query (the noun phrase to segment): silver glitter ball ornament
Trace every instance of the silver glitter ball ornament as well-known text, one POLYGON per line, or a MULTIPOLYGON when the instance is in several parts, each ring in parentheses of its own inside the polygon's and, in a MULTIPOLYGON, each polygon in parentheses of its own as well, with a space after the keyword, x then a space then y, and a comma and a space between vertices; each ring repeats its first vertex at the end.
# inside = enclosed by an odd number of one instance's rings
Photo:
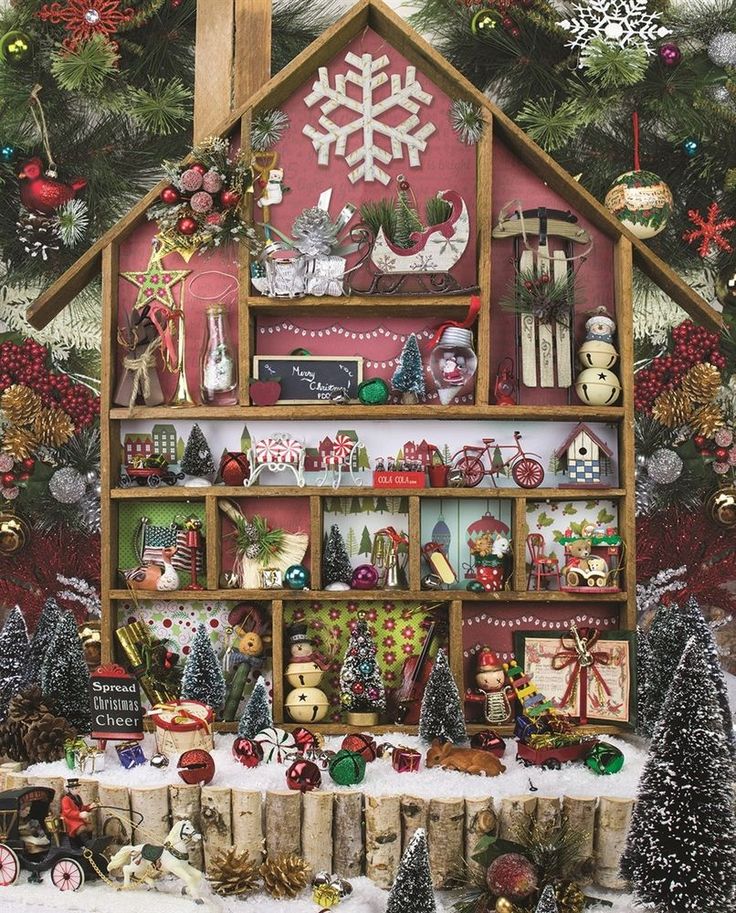
POLYGON ((716 35, 711 41, 708 47, 708 55, 711 61, 717 66, 723 67, 736 65, 736 33, 732 32, 723 32, 716 35))
POLYGON ((650 478, 657 484, 666 485, 674 483, 681 475, 683 468, 683 461, 679 455, 674 451, 667 448, 660 448, 652 453, 647 463, 647 471, 650 478))
POLYGON ((49 480, 49 489, 53 497, 59 502, 65 504, 71 504, 79 502, 86 492, 87 482, 84 476, 73 467, 67 466, 56 470, 49 480))
POLYGON ((84 16, 86 22, 91 25, 96 25, 100 20, 101 16, 99 11, 92 7, 85 11, 84 16))

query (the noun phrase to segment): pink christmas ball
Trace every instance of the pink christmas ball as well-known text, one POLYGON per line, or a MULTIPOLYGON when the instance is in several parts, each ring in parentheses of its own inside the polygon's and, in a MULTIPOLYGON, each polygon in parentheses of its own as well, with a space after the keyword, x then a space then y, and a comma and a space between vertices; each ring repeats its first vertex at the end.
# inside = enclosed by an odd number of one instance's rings
POLYGON ((351 583, 352 588, 366 590, 373 589, 378 585, 379 575, 377 569, 371 564, 364 564, 359 566, 354 570, 351 583))
POLYGON ((203 213, 209 212, 213 206, 213 200, 211 195, 205 191, 199 191, 191 197, 190 204, 191 208, 194 212, 203 213))
POLYGON ((203 180, 203 175, 197 170, 190 168, 183 172, 180 178, 181 188, 187 192, 193 192, 198 190, 201 188, 203 180))
POLYGON ((202 183, 202 188, 206 191, 213 194, 219 192, 222 187, 222 177, 215 171, 210 170, 203 176, 202 183))
POLYGON ((673 42, 666 42, 659 47, 657 53, 660 62, 667 68, 675 68, 681 61, 682 57, 682 53, 678 45, 673 42))

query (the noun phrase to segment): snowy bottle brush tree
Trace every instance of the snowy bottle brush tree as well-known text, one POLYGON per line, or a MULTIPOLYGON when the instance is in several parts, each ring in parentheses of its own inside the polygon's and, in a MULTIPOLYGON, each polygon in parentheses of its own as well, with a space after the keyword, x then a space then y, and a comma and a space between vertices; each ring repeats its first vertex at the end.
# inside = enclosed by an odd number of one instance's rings
POLYGON ((45 602, 30 641, 30 646, 24 679, 24 685, 40 685, 41 677, 41 669, 61 616, 61 610, 53 597, 48 597, 45 602))
POLYGON ((688 642, 671 684, 639 784, 638 796, 621 865, 622 875, 631 882, 637 902, 654 905, 659 913, 723 913, 734 909, 736 896, 736 815, 734 811, 734 776, 736 772, 709 663, 695 636, 688 642))
POLYGON ((396 370, 391 380, 392 387, 402 394, 401 401, 407 404, 414 404, 425 397, 426 393, 421 355, 416 334, 412 333, 407 339, 402 350, 396 370))
POLYGON ((445 651, 440 649, 434 662, 433 668, 424 691, 421 707, 419 725, 419 734, 422 741, 430 743, 435 739, 449 740, 454 743, 466 742, 467 736, 464 718, 464 709, 458 689, 450 668, 445 651))
POLYGON ((0 633, 0 722, 5 718, 10 700, 21 688, 26 671, 29 653, 29 638, 24 618, 20 609, 17 605, 9 614, 0 633))
POLYGON ((377 723, 378 713, 386 707, 385 689, 376 657, 377 648, 364 618, 360 618, 351 634, 340 674, 341 703, 348 715, 348 722, 354 721, 356 725, 371 725, 377 723))
POLYGON ((89 696, 90 677, 76 623, 73 615, 69 612, 62 612, 45 655, 41 669, 40 683, 43 696, 52 701, 60 714, 80 733, 90 732, 91 720, 89 696))
POLYGON ((263 676, 259 676, 241 716, 238 727, 238 736, 253 739, 256 734, 262 730, 271 727, 273 723, 272 712, 267 687, 263 676))
POLYGON ((221 666, 215 654, 205 627, 199 624, 183 673, 181 692, 182 699, 198 701, 211 707, 216 715, 222 711, 226 694, 226 686, 221 666))
POLYGON ((436 906, 429 861, 429 857, 425 829, 418 828, 403 854, 395 880, 390 892, 386 909, 387 913, 436 913, 436 906))
POLYGON ((332 524, 324 546, 322 560, 322 585, 327 590, 349 589, 352 578, 352 565, 341 533, 337 524, 332 524))
POLYGON ((185 486, 192 487, 202 487, 210 484, 215 475, 216 469, 210 448, 198 424, 194 424, 187 440, 181 463, 181 469, 188 477, 185 482, 185 486))

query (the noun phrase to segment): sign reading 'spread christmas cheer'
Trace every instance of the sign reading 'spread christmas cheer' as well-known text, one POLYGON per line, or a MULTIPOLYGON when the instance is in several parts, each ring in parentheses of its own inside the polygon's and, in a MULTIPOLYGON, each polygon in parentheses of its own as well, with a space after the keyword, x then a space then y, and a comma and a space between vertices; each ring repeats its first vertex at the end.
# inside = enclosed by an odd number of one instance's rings
POLYGON ((143 710, 137 681, 119 665, 111 664, 99 667, 91 676, 90 691, 92 718, 92 738, 117 740, 143 739, 143 710))

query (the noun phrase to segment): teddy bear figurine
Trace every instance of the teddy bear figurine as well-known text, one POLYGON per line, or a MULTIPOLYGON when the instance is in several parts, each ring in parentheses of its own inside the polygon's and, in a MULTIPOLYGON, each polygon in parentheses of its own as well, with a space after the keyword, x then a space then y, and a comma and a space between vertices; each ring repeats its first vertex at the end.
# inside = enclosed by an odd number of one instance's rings
POLYGON ((513 704, 514 700, 513 691, 507 683, 505 670, 501 661, 490 647, 483 646, 477 655, 476 663, 475 688, 466 690, 465 703, 480 704, 483 720, 493 725, 503 725, 512 722, 514 718, 513 704))
POLYGON ((592 554, 592 542, 590 538, 579 538, 567 543, 566 547, 567 561, 561 572, 565 582, 565 588, 576 589, 582 587, 606 587, 608 580, 609 570, 607 562, 601 557, 592 554))

